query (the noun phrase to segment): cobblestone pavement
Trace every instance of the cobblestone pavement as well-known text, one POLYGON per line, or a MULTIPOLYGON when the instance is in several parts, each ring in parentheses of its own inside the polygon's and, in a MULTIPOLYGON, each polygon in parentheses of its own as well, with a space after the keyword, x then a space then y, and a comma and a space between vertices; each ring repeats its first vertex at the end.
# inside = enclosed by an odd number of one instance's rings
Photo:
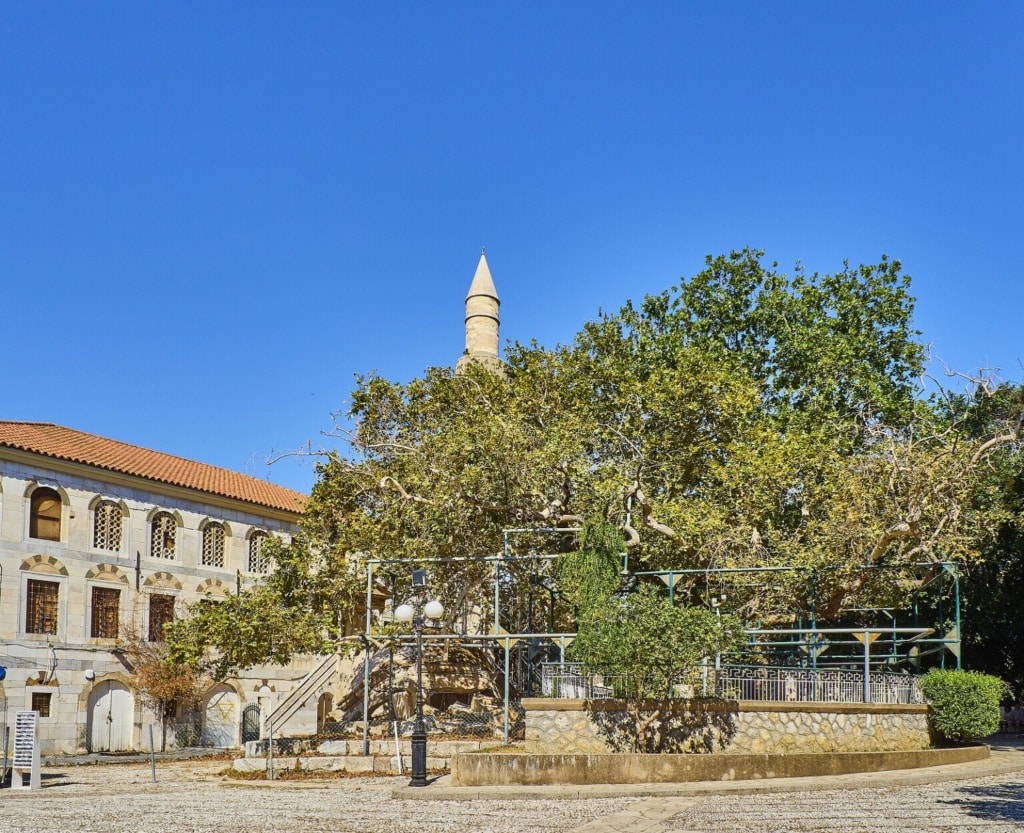
POLYGON ((626 798, 577 801, 542 800, 460 801, 418 802, 391 798, 392 789, 408 782, 408 778, 386 777, 294 782, 228 782, 218 775, 229 763, 192 761, 157 764, 157 783, 152 783, 149 765, 130 764, 44 768, 41 791, 3 790, 0 794, 0 832, 5 833, 328 833, 492 833, 567 833, 580 825, 623 809, 642 799, 626 798))
POLYGON ((391 791, 407 779, 378 777, 306 782, 229 782, 219 775, 226 763, 193 761, 158 764, 156 784, 151 782, 149 766, 139 764, 44 768, 42 791, 0 791, 0 830, 4 833, 284 833, 448 833, 548 833, 735 833, 742 831, 765 833, 1019 833, 1024 830, 1024 772, 930 784, 818 791, 686 796, 515 800, 412 801, 392 798, 391 791))
POLYGON ((664 831, 714 831, 718 833, 734 833, 738 831, 821 833, 840 831, 852 833, 903 833, 913 831, 923 833, 1020 833, 1024 828, 1024 777, 1019 773, 1012 776, 1001 776, 971 781, 880 789, 842 790, 801 793, 778 793, 753 796, 710 796, 694 802, 668 819, 660 829, 664 831))

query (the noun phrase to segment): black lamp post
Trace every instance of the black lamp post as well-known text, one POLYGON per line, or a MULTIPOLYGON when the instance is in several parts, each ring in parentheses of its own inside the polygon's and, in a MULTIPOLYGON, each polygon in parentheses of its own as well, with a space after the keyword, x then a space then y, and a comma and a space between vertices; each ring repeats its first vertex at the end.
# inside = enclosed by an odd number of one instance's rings
POLYGON ((424 601, 427 586, 425 569, 413 570, 412 585, 414 593, 413 604, 401 604, 395 611, 395 620, 405 622, 412 622, 416 636, 417 650, 417 663, 416 667, 417 679, 416 712, 411 740, 412 754, 412 776, 409 786, 420 787, 426 786, 426 757, 427 736, 423 713, 422 672, 422 635, 426 618, 436 619, 443 615, 444 609, 439 600, 424 601))

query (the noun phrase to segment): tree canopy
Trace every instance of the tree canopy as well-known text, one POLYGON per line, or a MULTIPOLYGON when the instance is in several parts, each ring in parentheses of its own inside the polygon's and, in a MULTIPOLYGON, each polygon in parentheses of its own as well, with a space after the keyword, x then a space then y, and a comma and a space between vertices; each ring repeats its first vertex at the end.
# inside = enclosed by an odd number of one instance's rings
MULTIPOLYGON (((547 348, 536 343, 510 345, 503 374, 475 364, 458 374, 449 368, 431 368, 420 378, 402 384, 374 375, 358 377, 348 417, 354 427, 335 431, 343 445, 322 460, 305 519, 307 553, 316 553, 315 584, 328 575, 350 577, 360 558, 419 559, 489 555, 503 551, 506 528, 574 527, 593 520, 618 527, 632 568, 654 570, 781 565, 829 569, 818 579, 818 614, 835 617, 846 607, 905 601, 921 577, 897 572, 880 582, 867 566, 978 560, 979 537, 998 523, 996 503, 978 500, 978 478, 996 456, 1016 449, 1019 406, 979 412, 990 391, 982 384, 971 391, 972 408, 950 396, 923 397, 926 350, 913 326, 913 298, 899 262, 887 259, 827 274, 783 273, 757 250, 706 258, 705 269, 679 285, 586 322, 570 343, 547 348)), ((746 619, 768 622, 807 601, 806 574, 795 572, 769 584, 729 592, 746 619)), ((448 607, 486 579, 489 568, 471 559, 436 567, 448 607)), ((344 587, 311 594, 318 625, 327 628, 353 596, 346 577, 344 587)), ((539 535, 515 544, 525 551, 565 545, 539 535)))

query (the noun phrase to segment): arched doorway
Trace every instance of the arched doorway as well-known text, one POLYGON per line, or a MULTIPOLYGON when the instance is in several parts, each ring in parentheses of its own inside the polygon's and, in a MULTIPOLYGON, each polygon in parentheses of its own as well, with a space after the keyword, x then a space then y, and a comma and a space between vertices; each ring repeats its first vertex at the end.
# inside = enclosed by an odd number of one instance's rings
POLYGON ((211 689, 204 699, 204 707, 202 737, 202 746, 232 748, 238 746, 238 734, 240 721, 239 698, 237 693, 227 685, 221 684, 211 689))
POLYGON ((89 751, 94 752, 116 752, 133 750, 132 728, 135 705, 133 695, 126 685, 112 680, 98 682, 90 694, 88 711, 89 721, 89 751))

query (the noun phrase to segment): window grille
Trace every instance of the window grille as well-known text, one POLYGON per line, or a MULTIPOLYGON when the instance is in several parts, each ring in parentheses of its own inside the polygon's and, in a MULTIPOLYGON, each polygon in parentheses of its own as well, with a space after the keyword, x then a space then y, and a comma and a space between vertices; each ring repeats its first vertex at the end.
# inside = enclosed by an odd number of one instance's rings
POLYGON ((31 698, 31 710, 37 712, 40 718, 50 717, 51 711, 51 704, 52 692, 33 692, 31 698))
POLYGON ((47 634, 57 635, 57 625, 59 590, 59 583, 50 581, 29 579, 27 585, 26 622, 25 629, 26 633, 47 634))
POLYGON ((225 531, 223 525, 216 523, 210 523, 204 527, 203 532, 201 562, 203 566, 224 567, 225 537, 225 531))
POLYGON ((257 531, 252 534, 249 541, 248 572, 261 574, 269 572, 269 556, 266 551, 266 546, 269 536, 266 532, 257 531))
POLYGON ((154 594, 150 596, 148 630, 148 642, 164 642, 164 626, 174 620, 175 596, 168 594, 154 594))
POLYGON ((119 601, 120 591, 111 588, 93 587, 91 596, 92 604, 90 637, 95 638, 113 639, 118 637, 119 615, 119 601))
POLYGON ((30 503, 30 537, 44 540, 61 541, 61 512, 62 508, 60 496, 55 490, 47 488, 39 488, 32 492, 30 503))
POLYGON ((122 521, 122 512, 119 505, 111 501, 104 501, 96 506, 94 514, 94 530, 93 547, 99 549, 117 551, 121 549, 122 521))
POLYGON ((160 513, 154 517, 152 523, 151 546, 151 556, 155 558, 161 558, 174 561, 175 555, 176 531, 176 523, 174 517, 168 513, 160 513))

